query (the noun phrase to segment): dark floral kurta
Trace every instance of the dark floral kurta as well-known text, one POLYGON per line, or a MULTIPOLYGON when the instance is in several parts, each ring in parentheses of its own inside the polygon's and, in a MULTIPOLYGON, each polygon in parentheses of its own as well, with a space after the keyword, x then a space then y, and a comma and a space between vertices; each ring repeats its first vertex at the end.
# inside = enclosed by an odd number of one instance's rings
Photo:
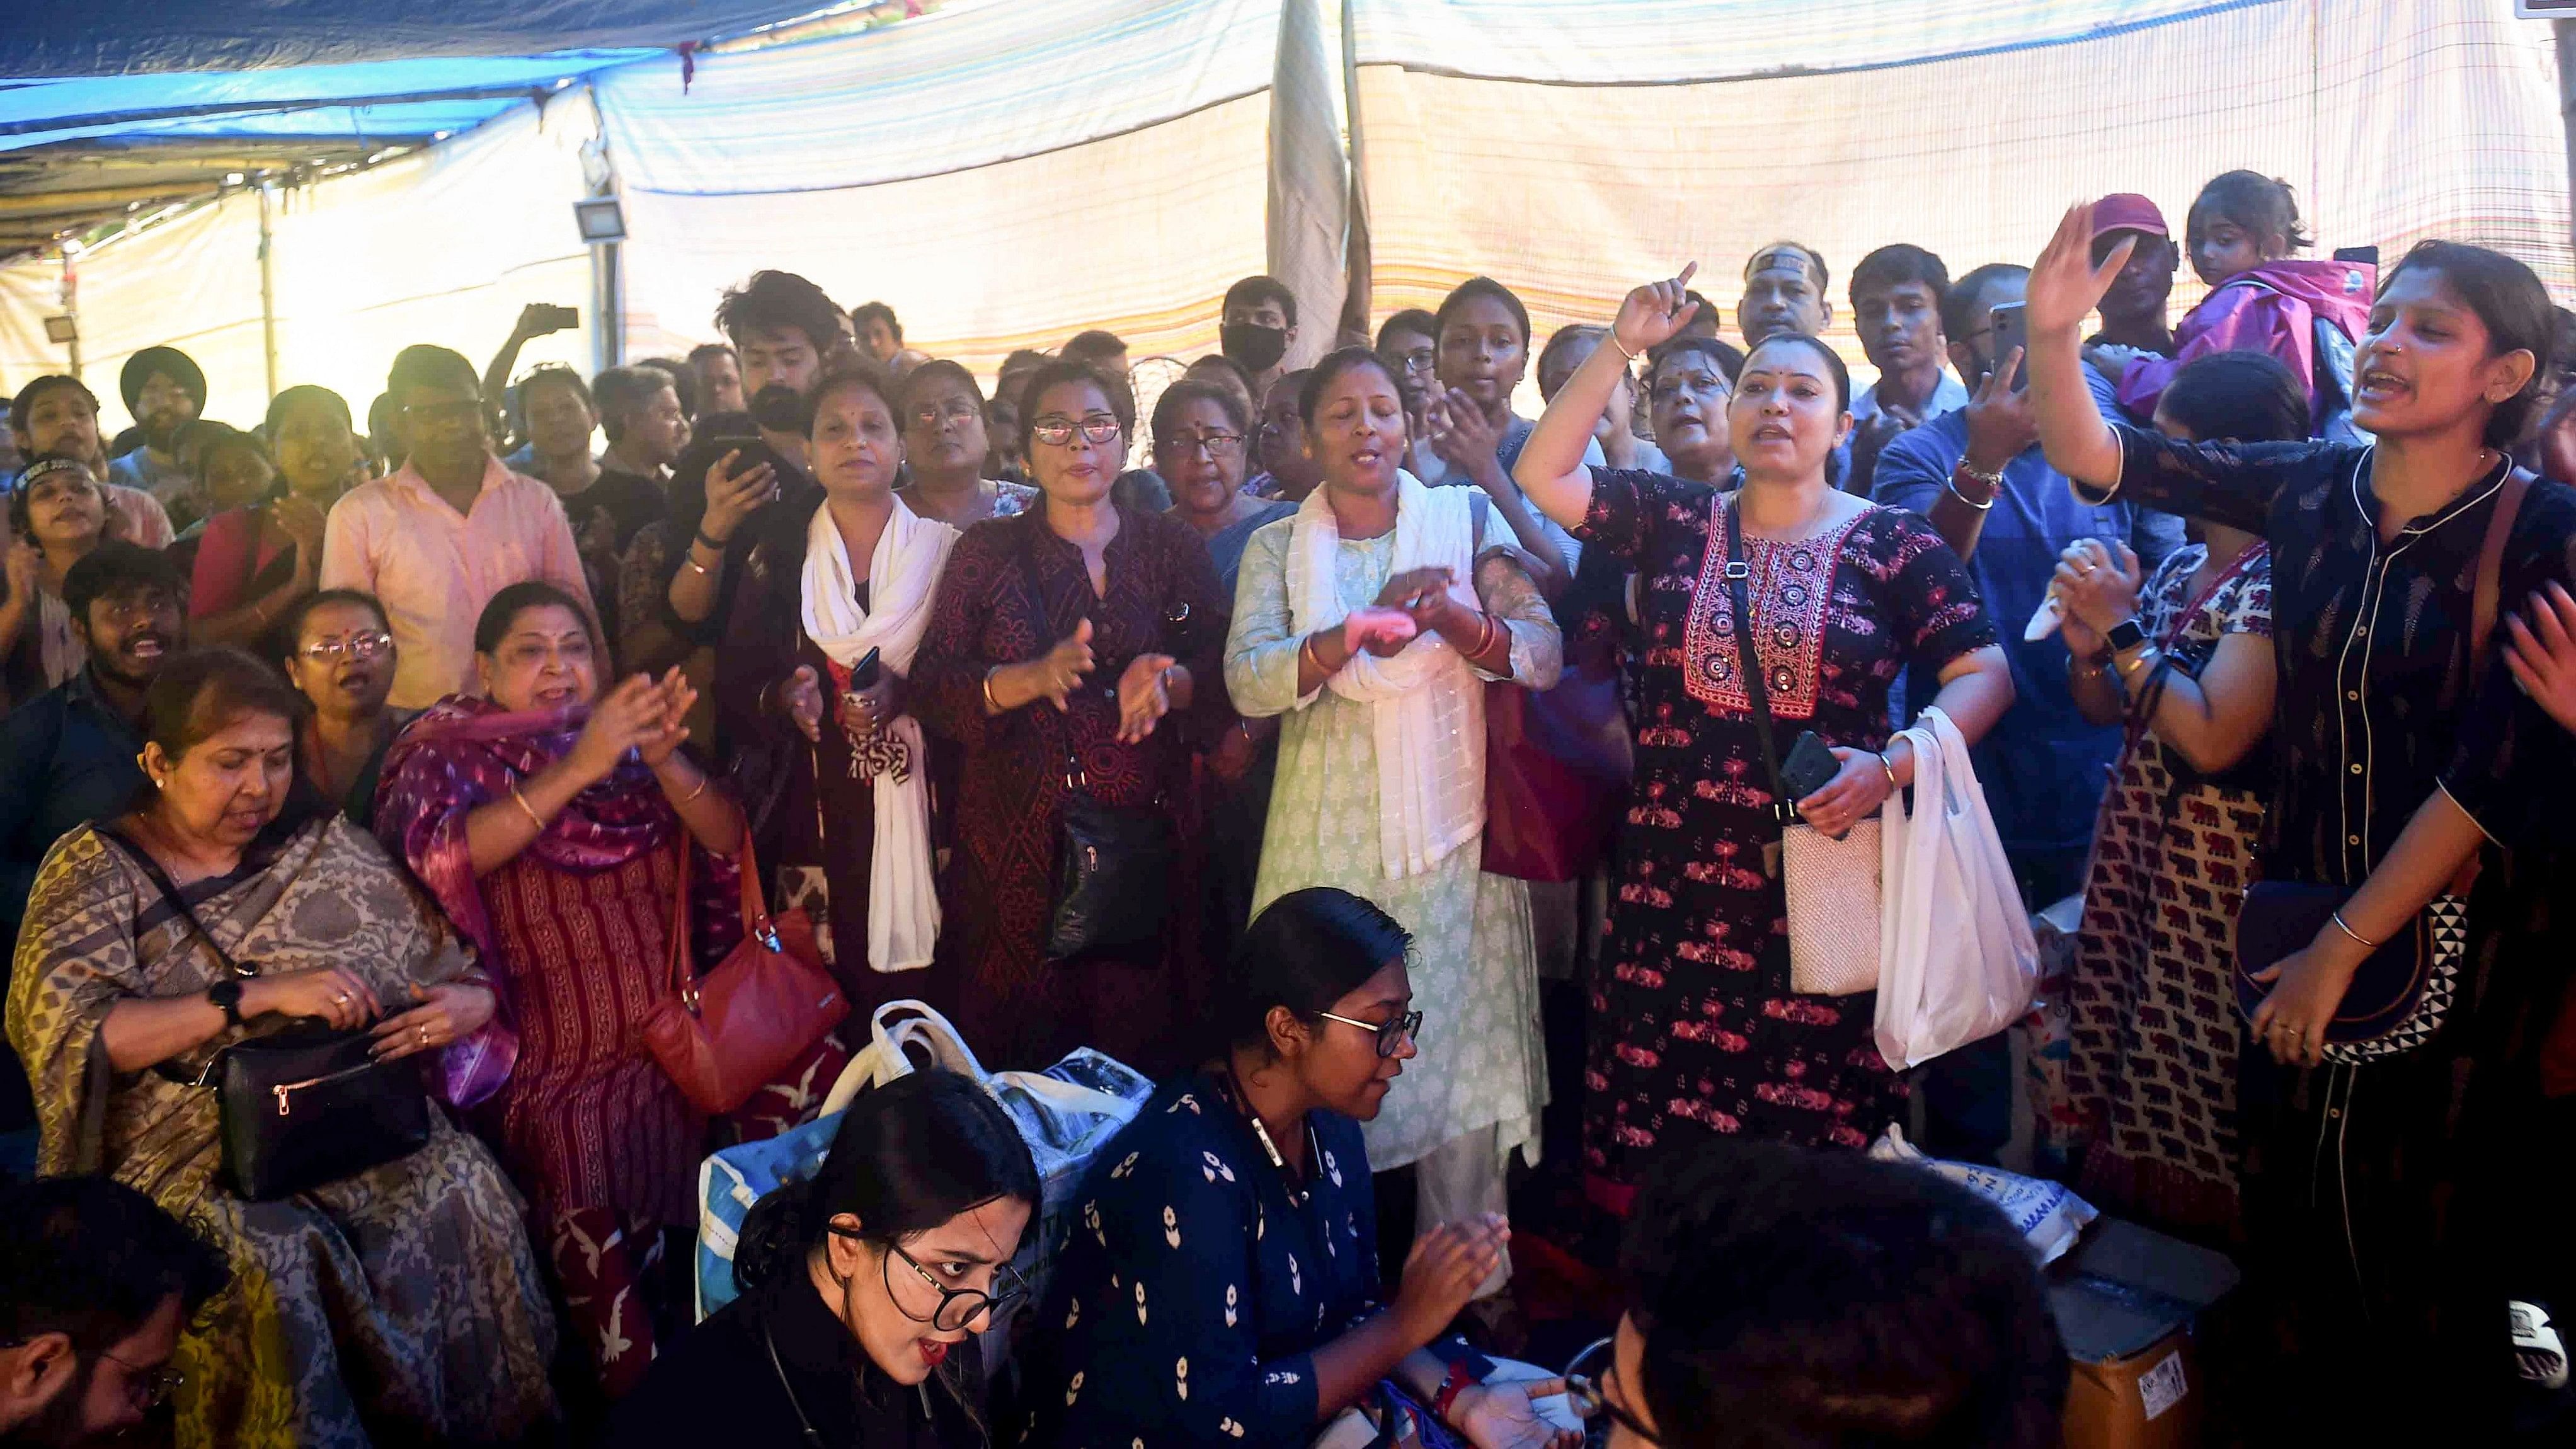
MULTIPOLYGON (((1752 715, 1741 688, 1716 509, 1733 499, 1707 486, 1652 473, 1593 469, 1593 504, 1578 537, 1627 561, 1640 575, 1641 626, 1634 655, 1635 778, 1605 954, 1591 993, 1595 1031, 1586 1068, 1585 1172, 1594 1200, 1621 1212, 1642 1166, 1663 1141, 1692 1129, 1861 1148, 1893 1117, 1900 1087, 1873 1043, 1874 992, 1839 998, 1791 994, 1783 886, 1764 871, 1763 846, 1779 836, 1752 715)), ((1919 517, 1875 507, 1804 541, 1780 543, 1747 537, 1755 624, 1781 758, 1807 728, 1830 744, 1877 750, 1889 740, 1888 688, 1910 664, 1932 673, 1996 637, 1958 558, 1919 517)))
POLYGON ((1379 1272, 1372 1178, 1358 1123, 1328 1110, 1311 1111, 1307 1174, 1295 1191, 1271 1161, 1217 1074, 1200 1072, 1167 1083, 1100 1153, 1077 1194, 1075 1218, 1029 1344, 1025 1385, 1030 1449, 1058 1446, 1304 1445, 1315 1436, 1318 1385, 1313 1353, 1376 1309, 1379 1272))
POLYGON ((952 859, 942 878, 942 958, 959 962, 957 1023, 987 1066, 1041 1069, 1077 1045, 1091 1045, 1138 1067, 1172 1066, 1176 1004, 1198 992, 1182 963, 1195 958, 1196 878, 1185 846, 1163 946, 1129 954, 1144 959, 1043 961, 1059 846, 1068 751, 1078 761, 1091 796, 1112 808, 1167 809, 1186 787, 1191 736, 1198 723, 1230 721, 1221 669, 1230 608, 1204 544, 1186 522, 1121 507, 1119 532, 1105 548, 1106 598, 1094 593, 1081 551, 1046 527, 1044 510, 974 524, 951 552, 913 675, 913 709, 929 729, 962 744, 952 859), (984 685, 989 669, 1039 658, 1088 617, 1095 667, 1061 713, 1043 698, 999 716, 986 715, 984 685), (1132 659, 1149 651, 1173 655, 1193 676, 1192 708, 1173 711, 1142 744, 1120 744, 1117 681, 1132 659))
MULTIPOLYGON (((2264 877, 2357 887, 2435 790, 2446 791, 2489 837, 2489 864, 2469 902, 2470 966, 2444 1032, 2426 1046, 2359 1065, 2292 1073, 2250 1050, 2241 1063, 2249 1295, 2292 1350, 2282 1402, 2325 1405, 2366 1418, 2300 1424, 2306 1432, 2370 1424, 2384 1433, 2443 1420, 2465 1406, 2504 1402, 2487 1313, 2529 1276, 2528 1252, 2490 1248, 2528 1242, 2528 1201, 2495 1184, 2548 1158, 2534 1141, 2489 1140, 2489 1125, 2537 1100, 2528 1076, 2535 1040, 2510 1028, 2559 1000, 2568 977, 2565 943, 2518 930, 2567 879, 2550 855, 2566 838, 2568 736, 2515 686, 2500 656, 2475 675, 2469 636, 2476 568, 2506 467, 2500 462, 2447 505, 2382 542, 2368 447, 2326 443, 2194 445, 2121 426, 2122 498, 2264 535, 2272 546, 2275 651, 2280 680, 2274 737, 2281 758, 2265 827, 2264 877)), ((2500 609, 2515 612, 2546 582, 2576 580, 2576 490, 2537 480, 2515 516, 2501 560, 2500 609)))

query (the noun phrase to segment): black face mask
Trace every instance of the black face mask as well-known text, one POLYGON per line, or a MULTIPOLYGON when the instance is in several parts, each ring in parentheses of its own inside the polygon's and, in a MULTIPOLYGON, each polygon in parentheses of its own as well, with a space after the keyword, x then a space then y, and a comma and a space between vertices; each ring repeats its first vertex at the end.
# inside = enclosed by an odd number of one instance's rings
POLYGON ((809 401, 794 389, 783 384, 771 384, 762 388, 750 401, 747 409, 757 425, 770 432, 802 436, 809 431, 811 412, 809 401))
POLYGON ((1277 366, 1285 354, 1288 338, 1287 329, 1251 323, 1226 323, 1220 329, 1221 349, 1223 355, 1257 374, 1277 366))

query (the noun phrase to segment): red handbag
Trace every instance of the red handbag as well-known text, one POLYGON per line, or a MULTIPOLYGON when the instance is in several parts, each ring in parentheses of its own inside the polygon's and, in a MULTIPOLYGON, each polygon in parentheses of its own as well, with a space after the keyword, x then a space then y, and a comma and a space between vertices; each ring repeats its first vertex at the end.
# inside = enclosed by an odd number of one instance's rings
POLYGON ((1568 669, 1557 686, 1540 695, 1512 682, 1489 682, 1486 695, 1486 821, 1481 868, 1487 873, 1536 881, 1569 881, 1585 876, 1598 861, 1624 808, 1633 761, 1615 670, 1568 669))
POLYGON ((642 1026, 643 1040, 664 1071, 700 1111, 713 1116, 733 1111, 797 1060, 849 1014, 849 1001, 820 960, 810 919, 800 910, 772 918, 767 912, 755 855, 747 829, 741 852, 740 908, 744 937, 711 974, 697 976, 690 949, 688 867, 693 848, 685 831, 680 841, 670 972, 674 994, 655 1005, 642 1026))

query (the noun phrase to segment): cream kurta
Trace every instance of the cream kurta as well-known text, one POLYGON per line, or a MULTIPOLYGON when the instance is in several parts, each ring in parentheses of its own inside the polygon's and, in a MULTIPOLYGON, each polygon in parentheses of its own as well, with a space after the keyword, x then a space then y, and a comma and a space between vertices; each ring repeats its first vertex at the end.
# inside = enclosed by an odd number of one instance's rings
MULTIPOLYGON (((1254 913, 1288 890, 1334 886, 1376 902, 1414 936, 1409 967, 1416 1007, 1426 1015, 1417 1050, 1365 1133, 1370 1165, 1377 1172, 1407 1165, 1471 1131, 1494 1126, 1498 1150, 1536 1149, 1538 1112, 1547 1099, 1527 884, 1480 872, 1481 836, 1454 849, 1428 871, 1390 880, 1381 866, 1377 757, 1370 707, 1324 689, 1300 699, 1296 693, 1300 636, 1291 633, 1285 572, 1293 518, 1258 529, 1244 552, 1224 672, 1233 703, 1245 716, 1283 716, 1277 776, 1253 901, 1254 913)), ((1555 684, 1561 668, 1561 636, 1545 603, 1523 571, 1486 556, 1476 574, 1479 599, 1509 627, 1512 677, 1541 690, 1555 684)), ((1389 576, 1396 541, 1392 531, 1375 539, 1340 541, 1335 569, 1339 598, 1347 609, 1372 604, 1389 576)), ((1480 521, 1479 544, 1499 526, 1488 511, 1480 521)))

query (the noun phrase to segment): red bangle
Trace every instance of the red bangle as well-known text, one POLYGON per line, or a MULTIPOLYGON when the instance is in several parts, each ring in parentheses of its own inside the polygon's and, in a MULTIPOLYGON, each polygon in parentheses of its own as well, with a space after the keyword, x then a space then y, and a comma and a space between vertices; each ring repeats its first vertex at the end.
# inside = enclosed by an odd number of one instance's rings
POLYGON ((1467 1387, 1477 1382, 1463 1361, 1450 1364, 1448 1372, 1434 1398, 1431 1407, 1436 1418, 1447 1422, 1456 1397, 1467 1387))

